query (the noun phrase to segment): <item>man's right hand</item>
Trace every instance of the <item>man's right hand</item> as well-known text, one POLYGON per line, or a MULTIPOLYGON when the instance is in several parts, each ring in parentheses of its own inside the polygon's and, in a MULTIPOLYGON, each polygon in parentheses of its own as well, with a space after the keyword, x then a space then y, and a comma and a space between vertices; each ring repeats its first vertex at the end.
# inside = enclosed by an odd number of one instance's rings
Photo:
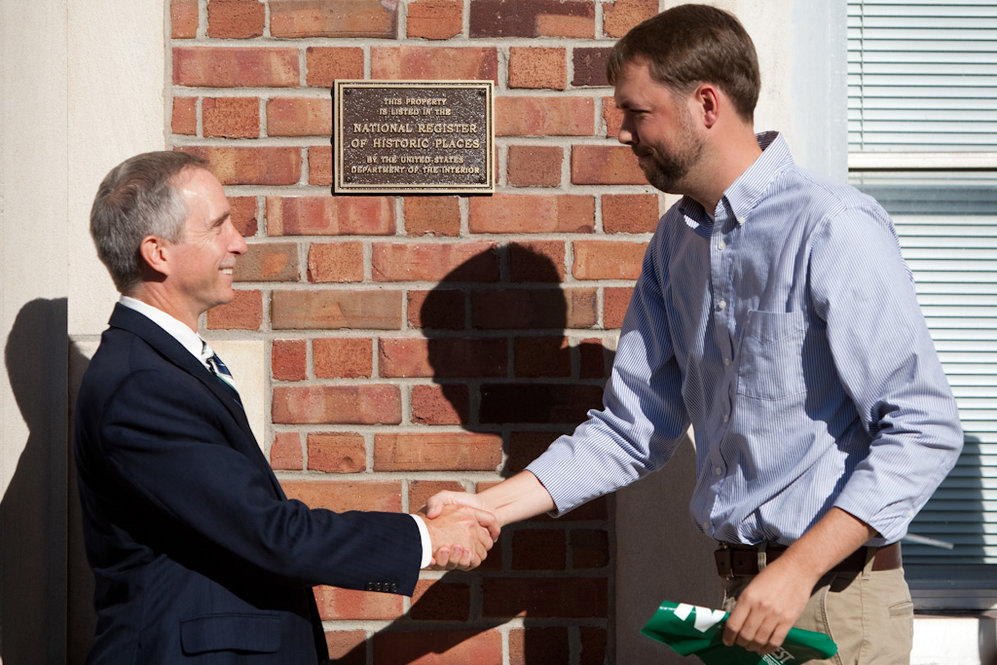
POLYGON ((480 565, 493 545, 499 534, 499 527, 495 515, 489 510, 454 504, 450 504, 435 512, 431 520, 423 514, 418 515, 424 521, 429 532, 433 555, 432 566, 438 569, 453 570, 470 570, 480 565))

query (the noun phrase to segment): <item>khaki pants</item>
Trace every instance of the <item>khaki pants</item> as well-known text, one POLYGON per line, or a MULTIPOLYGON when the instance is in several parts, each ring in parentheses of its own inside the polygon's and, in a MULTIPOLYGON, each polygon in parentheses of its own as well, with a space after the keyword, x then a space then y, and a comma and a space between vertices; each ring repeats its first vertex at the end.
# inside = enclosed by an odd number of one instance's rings
MULTIPOLYGON (((829 573, 820 580, 795 627, 828 634, 838 646, 838 654, 830 660, 809 661, 808 665, 909 665, 913 627, 913 606, 902 569, 871 572, 871 562, 863 572, 829 573)), ((738 576, 724 580, 725 591, 724 610, 731 611, 736 603, 736 599, 751 580, 753 576, 738 576)))

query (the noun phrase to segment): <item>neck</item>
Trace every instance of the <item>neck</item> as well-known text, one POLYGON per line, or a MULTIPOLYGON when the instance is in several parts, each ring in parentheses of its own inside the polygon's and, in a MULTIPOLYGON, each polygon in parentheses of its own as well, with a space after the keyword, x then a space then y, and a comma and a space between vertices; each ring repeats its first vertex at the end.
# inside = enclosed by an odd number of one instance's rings
POLYGON ((156 308, 168 314, 186 325, 196 333, 198 329, 198 318, 200 313, 190 311, 174 298, 170 298, 170 293, 161 287, 161 283, 153 282, 142 282, 122 295, 134 298, 148 305, 156 308))
POLYGON ((737 125, 736 131, 731 131, 716 135, 708 145, 703 159, 696 170, 698 177, 691 182, 684 194, 695 200, 712 214, 727 189, 763 154, 750 124, 737 125))

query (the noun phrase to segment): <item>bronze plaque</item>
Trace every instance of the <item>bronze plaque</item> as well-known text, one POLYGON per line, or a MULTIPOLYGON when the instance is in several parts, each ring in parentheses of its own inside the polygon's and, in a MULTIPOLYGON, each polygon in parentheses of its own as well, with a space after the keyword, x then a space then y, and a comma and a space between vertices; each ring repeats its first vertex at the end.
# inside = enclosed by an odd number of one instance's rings
POLYGON ((493 81, 390 81, 344 80, 334 82, 334 192, 344 193, 492 193, 494 189, 494 134, 492 104, 493 81))

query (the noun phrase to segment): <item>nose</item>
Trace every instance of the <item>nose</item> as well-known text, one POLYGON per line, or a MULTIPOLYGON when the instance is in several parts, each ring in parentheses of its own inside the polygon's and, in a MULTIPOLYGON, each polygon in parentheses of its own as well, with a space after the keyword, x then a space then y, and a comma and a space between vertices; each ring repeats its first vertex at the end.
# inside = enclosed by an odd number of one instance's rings
POLYGON ((229 228, 229 231, 231 235, 231 240, 228 248, 231 253, 241 255, 245 253, 248 249, 248 245, 243 236, 234 226, 230 218, 226 223, 229 228))
POLYGON ((628 113, 624 113, 623 118, 618 133, 618 141, 623 144, 628 145, 634 145, 636 142, 636 137, 633 128, 633 123, 628 113))

